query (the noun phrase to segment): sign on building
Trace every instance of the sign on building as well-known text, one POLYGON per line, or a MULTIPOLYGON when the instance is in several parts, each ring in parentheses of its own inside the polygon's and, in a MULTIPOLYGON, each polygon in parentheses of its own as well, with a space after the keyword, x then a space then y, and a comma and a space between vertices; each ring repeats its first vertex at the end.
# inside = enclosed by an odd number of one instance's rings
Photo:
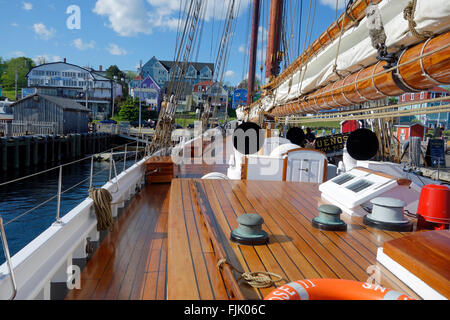
POLYGON ((36 88, 22 88, 22 99, 28 96, 33 95, 36 93, 36 88))

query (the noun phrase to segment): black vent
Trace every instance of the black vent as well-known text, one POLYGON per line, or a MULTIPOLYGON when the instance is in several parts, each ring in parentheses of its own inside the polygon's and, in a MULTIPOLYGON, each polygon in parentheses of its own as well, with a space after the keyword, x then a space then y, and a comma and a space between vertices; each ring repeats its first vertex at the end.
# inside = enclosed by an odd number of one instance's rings
POLYGON ((343 175, 335 178, 331 181, 339 185, 341 185, 355 178, 353 175, 349 174, 345 174, 343 175))
POLYGON ((369 180, 362 179, 346 187, 348 189, 356 193, 357 193, 373 185, 373 182, 367 181, 369 180))

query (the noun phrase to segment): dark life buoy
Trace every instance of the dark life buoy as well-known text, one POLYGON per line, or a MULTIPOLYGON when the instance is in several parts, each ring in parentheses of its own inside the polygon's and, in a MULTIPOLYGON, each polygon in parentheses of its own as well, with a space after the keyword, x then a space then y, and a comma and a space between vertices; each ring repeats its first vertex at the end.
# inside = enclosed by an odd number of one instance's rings
POLYGON ((354 131, 350 134, 347 140, 346 145, 347 150, 350 156, 356 160, 369 160, 374 157, 377 153, 379 149, 379 143, 378 138, 374 132, 368 129, 361 128, 354 131))
POLYGON ((304 130, 298 127, 294 127, 290 129, 289 130, 286 135, 286 138, 291 141, 291 143, 304 147, 305 143, 305 135, 304 130))
POLYGON ((244 155, 248 155, 256 153, 261 149, 264 143, 265 139, 265 132, 260 126, 255 123, 251 122, 244 122, 236 128, 233 134, 233 144, 235 149, 244 155))

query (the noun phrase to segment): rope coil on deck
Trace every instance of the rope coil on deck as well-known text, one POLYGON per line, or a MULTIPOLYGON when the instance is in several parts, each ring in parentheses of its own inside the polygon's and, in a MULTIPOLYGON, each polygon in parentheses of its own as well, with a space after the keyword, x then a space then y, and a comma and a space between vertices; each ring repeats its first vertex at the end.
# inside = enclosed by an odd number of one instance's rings
POLYGON ((248 284, 254 288, 267 288, 284 279, 283 277, 277 274, 269 272, 264 271, 252 272, 243 272, 239 270, 230 263, 224 258, 218 261, 217 266, 220 270, 223 264, 228 264, 232 269, 241 274, 241 278, 243 278, 248 284), (276 278, 275 281, 272 277, 276 278))
POLYGON ((95 212, 97 219, 97 230, 100 231, 108 230, 112 231, 114 223, 111 207, 112 197, 111 193, 107 190, 102 188, 98 189, 92 187, 89 191, 89 195, 94 202, 94 206, 95 212))

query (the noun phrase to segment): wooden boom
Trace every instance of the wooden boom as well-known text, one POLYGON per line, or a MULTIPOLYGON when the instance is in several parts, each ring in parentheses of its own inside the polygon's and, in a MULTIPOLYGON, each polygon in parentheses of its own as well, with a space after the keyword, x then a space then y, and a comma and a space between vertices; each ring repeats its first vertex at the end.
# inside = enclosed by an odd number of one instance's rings
POLYGON ((400 53, 397 65, 394 69, 388 71, 384 68, 387 64, 384 60, 360 70, 310 93, 297 100, 281 106, 277 106, 270 111, 271 116, 281 116, 326 110, 353 105, 390 96, 399 96, 406 92, 414 92, 428 90, 438 85, 450 84, 450 31, 429 39, 410 48, 404 50, 400 53))

